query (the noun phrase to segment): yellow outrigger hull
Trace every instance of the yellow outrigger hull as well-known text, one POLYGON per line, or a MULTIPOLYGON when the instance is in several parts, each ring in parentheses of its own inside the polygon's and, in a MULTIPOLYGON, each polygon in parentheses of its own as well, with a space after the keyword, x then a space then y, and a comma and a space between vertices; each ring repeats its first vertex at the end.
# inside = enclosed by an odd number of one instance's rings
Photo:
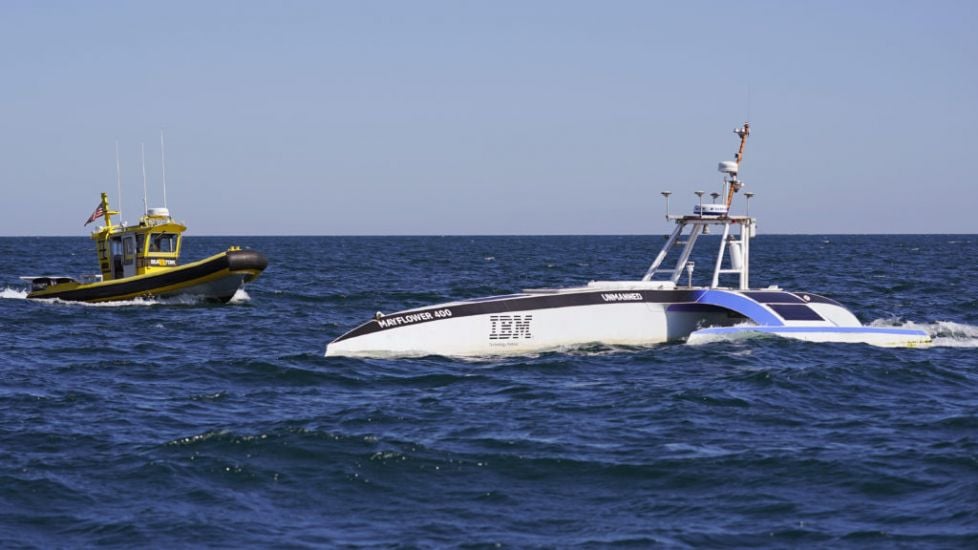
POLYGON ((155 270, 151 273, 107 281, 84 283, 72 280, 51 284, 39 289, 38 281, 44 278, 36 278, 33 284, 34 288, 27 296, 33 299, 59 299, 68 301, 101 302, 184 295, 196 296, 209 301, 227 302, 240 287, 258 277, 268 264, 264 254, 253 250, 232 249, 195 262, 163 270, 155 270))

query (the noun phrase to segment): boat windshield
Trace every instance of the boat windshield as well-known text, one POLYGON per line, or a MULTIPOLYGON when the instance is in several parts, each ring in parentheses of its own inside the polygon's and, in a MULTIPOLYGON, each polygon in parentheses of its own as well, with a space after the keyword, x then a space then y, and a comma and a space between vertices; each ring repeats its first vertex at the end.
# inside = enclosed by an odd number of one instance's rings
POLYGON ((152 252, 157 252, 172 253, 176 251, 176 241, 177 235, 172 233, 158 233, 151 235, 149 251, 152 252))

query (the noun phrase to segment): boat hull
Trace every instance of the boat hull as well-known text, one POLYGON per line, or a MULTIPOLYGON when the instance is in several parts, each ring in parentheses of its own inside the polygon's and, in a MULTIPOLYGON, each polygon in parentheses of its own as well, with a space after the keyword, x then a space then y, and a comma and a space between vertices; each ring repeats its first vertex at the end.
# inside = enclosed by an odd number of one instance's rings
POLYGON ((193 296, 207 301, 228 302, 239 288, 258 277, 267 265, 267 259, 260 252, 252 250, 228 250, 205 259, 161 272, 115 280, 86 283, 74 281, 52 284, 41 289, 32 290, 27 297, 33 299, 58 299, 67 301, 98 302, 177 296, 193 296))
POLYGON ((780 290, 682 289, 646 290, 642 282, 630 283, 596 283, 610 286, 555 290, 534 294, 520 294, 444 304, 376 317, 330 342, 326 349, 326 356, 382 357, 431 355, 462 356, 516 355, 596 344, 614 346, 645 346, 688 339, 693 335, 700 342, 726 335, 751 331, 825 342, 855 342, 888 346, 896 345, 923 346, 931 337, 919 330, 864 327, 850 311, 833 300, 811 293, 793 293, 780 290))
POLYGON ((646 346, 682 339, 701 326, 729 326, 745 321, 743 316, 735 312, 712 306, 694 304, 700 293, 689 291, 595 292, 557 293, 545 296, 517 295, 473 302, 457 302, 383 316, 363 324, 327 345, 326 356, 414 356, 425 355, 472 356, 516 355, 597 344, 615 346, 646 346))

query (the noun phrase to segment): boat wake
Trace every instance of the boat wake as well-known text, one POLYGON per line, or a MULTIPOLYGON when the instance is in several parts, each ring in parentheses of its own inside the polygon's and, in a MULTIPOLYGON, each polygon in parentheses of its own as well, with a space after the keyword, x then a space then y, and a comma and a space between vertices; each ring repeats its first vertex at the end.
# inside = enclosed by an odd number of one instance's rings
MULTIPOLYGON (((35 301, 51 304, 70 306, 106 308, 155 306, 160 305, 196 305, 206 301, 203 297, 193 296, 177 296, 166 298, 137 298, 130 300, 103 302, 88 302, 72 301, 57 299, 39 299, 35 301)), ((28 290, 6 287, 0 290, 0 299, 28 299, 28 290)), ((244 303, 250 301, 250 297, 241 289, 232 298, 231 303, 244 303)))
MULTIPOLYGON (((747 330, 723 333, 707 333, 695 332, 688 337, 685 343, 688 345, 695 346, 726 342, 738 342, 762 338, 778 338, 778 336, 747 330)), ((736 327, 753 327, 757 325, 750 323, 741 323, 733 326, 736 327)), ((711 327, 702 327, 705 328, 713 328, 711 327)))
POLYGON ((917 329, 926 331, 932 339, 931 347, 947 347, 978 348, 978 326, 971 325, 949 321, 938 321, 931 323, 917 323, 894 318, 873 320, 868 326, 917 329))
MULTIPOLYGON (((931 323, 918 323, 895 318, 878 319, 868 324, 870 327, 912 329, 925 331, 933 341, 926 347, 941 347, 978 348, 978 326, 950 321, 938 321, 931 323)), ((725 342, 737 342, 760 338, 777 338, 779 336, 746 330, 737 332, 717 333, 695 333, 686 341, 687 345, 700 345, 725 342)), ((754 326, 746 322, 736 326, 749 327, 754 326)))
POLYGON ((8 287, 4 287, 0 292, 0 299, 26 299, 29 292, 25 289, 17 289, 8 287))
POLYGON ((163 303, 161 300, 153 298, 146 299, 140 298, 128 300, 106 302, 86 303, 88 302, 69 301, 58 299, 44 300, 44 302, 61 305, 104 308, 108 308, 142 306, 154 306, 163 303))
POLYGON ((239 304, 246 303, 251 301, 251 297, 243 288, 239 288, 228 302, 230 304, 239 304))

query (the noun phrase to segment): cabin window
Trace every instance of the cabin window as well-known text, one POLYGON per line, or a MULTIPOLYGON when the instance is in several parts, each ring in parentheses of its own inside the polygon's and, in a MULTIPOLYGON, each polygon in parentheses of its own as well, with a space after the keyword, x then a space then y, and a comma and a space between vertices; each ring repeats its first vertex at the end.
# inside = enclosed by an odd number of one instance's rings
POLYGON ((176 241, 177 235, 169 233, 151 234, 149 251, 153 252, 172 253, 176 252, 176 241))
POLYGON ((133 263, 134 255, 134 240, 131 238, 125 238, 123 242, 124 263, 128 265, 133 263))
POLYGON ((136 250, 140 255, 144 253, 144 246, 145 238, 143 234, 136 234, 136 250))
POLYGON ((112 256, 122 255, 122 240, 118 238, 114 238, 110 240, 110 252, 112 256))

